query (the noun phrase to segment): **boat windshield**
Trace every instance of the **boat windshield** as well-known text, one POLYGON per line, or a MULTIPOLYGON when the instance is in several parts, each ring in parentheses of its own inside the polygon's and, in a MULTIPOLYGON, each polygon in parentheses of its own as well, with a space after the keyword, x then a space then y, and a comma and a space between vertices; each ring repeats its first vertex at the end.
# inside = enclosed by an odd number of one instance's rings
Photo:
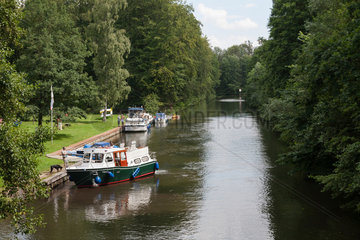
POLYGON ((129 118, 142 118, 144 115, 143 110, 136 109, 134 110, 129 110, 129 118))
POLYGON ((92 156, 92 163, 102 163, 104 155, 103 153, 93 153, 92 156))
POLYGON ((85 163, 89 163, 90 157, 90 153, 86 153, 85 155, 84 153, 83 162, 85 163))

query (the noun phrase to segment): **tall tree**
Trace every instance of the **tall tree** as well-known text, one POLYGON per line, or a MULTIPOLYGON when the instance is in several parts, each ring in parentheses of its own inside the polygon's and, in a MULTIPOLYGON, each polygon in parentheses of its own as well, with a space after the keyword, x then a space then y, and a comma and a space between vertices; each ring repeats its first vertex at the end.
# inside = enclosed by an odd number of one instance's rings
POLYGON ((14 1, 3 0, 5 1, 1 1, 0 16, 0 23, 1 21, 0 30, 0 48, 2 49, 7 48, 14 49, 19 43, 18 39, 20 34, 22 30, 19 26, 19 21, 21 20, 22 12, 19 5, 14 1))
POLYGON ((56 101, 55 105, 59 110, 66 111, 70 108, 75 107, 84 108, 94 97, 95 90, 93 81, 84 73, 85 59, 89 54, 85 44, 78 30, 75 26, 75 17, 72 13, 73 3, 61 0, 50 0, 46 1, 36 0, 30 0, 25 2, 25 15, 22 25, 26 31, 26 35, 22 41, 24 47, 20 52, 20 58, 17 63, 18 69, 26 73, 28 81, 36 85, 35 95, 30 101, 38 107, 38 124, 42 125, 42 119, 44 114, 48 114, 49 108, 49 104, 50 86, 53 85, 54 93, 56 97, 56 101))
POLYGON ((296 59, 301 49, 302 42, 298 40, 299 32, 306 32, 305 24, 310 18, 310 13, 308 9, 308 0, 273 0, 273 5, 268 25, 270 29, 270 34, 269 41, 264 42, 265 47, 270 51, 266 51, 263 57, 268 72, 266 84, 267 92, 270 98, 278 96, 285 87, 290 76, 290 67, 296 59))
POLYGON ((287 157, 300 166, 310 175, 324 185, 324 189, 330 191, 333 195, 345 198, 348 206, 360 211, 360 185, 358 179, 360 172, 359 166, 360 162, 360 127, 359 123, 360 109, 359 104, 360 100, 359 67, 360 55, 358 51, 360 35, 360 28, 358 23, 360 19, 360 6, 358 1, 334 1, 315 0, 310 2, 310 8, 315 17, 308 27, 309 34, 302 37, 305 43, 302 53, 293 70, 293 81, 297 84, 288 90, 294 93, 285 101, 293 103, 298 121, 293 124, 286 123, 286 119, 280 123, 284 127, 297 129, 296 134, 292 139, 291 150, 287 157))
POLYGON ((2 93, 0 95, 0 116, 1 120, 0 127, 0 177, 1 181, 0 192, 0 219, 10 219, 14 226, 16 232, 31 233, 35 231, 36 227, 42 223, 42 218, 34 213, 34 209, 28 205, 30 202, 38 198, 46 196, 46 191, 39 178, 37 168, 37 155, 43 151, 44 129, 38 128, 36 133, 29 133, 14 125, 17 114, 23 112, 25 108, 24 103, 31 94, 33 88, 24 80, 24 75, 17 72, 14 65, 10 64, 9 59, 13 53, 12 47, 19 45, 19 34, 21 30, 18 25, 21 14, 21 9, 16 0, 0 1, 0 24, 1 28, 0 49, 0 88, 2 93))
POLYGON ((267 101, 267 95, 264 91, 264 82, 266 78, 266 69, 260 62, 256 62, 255 66, 252 69, 247 76, 245 88, 246 99, 249 104, 253 106, 260 106, 265 102, 267 101))
POLYGON ((360 212, 360 185, 359 181, 360 171, 360 127, 359 123, 360 109, 360 92, 359 69, 360 55, 358 49, 360 45, 360 29, 359 25, 360 17, 360 3, 355 0, 309 0, 309 8, 313 19, 307 23, 306 34, 300 34, 299 38, 303 44, 298 57, 291 68, 291 77, 287 82, 286 87, 278 98, 272 100, 264 107, 266 115, 272 119, 275 129, 281 132, 281 137, 289 143, 290 148, 288 153, 282 156, 281 160, 295 164, 295 168, 323 184, 324 190, 328 190, 335 196, 345 200, 345 205, 360 212))
POLYGON ((130 100, 134 103, 140 104, 142 102, 136 99, 144 100, 149 95, 155 93, 159 98, 167 107, 179 105, 193 101, 196 98, 204 98, 213 94, 213 88, 216 81, 216 74, 212 74, 213 67, 213 54, 206 39, 201 36, 200 24, 193 15, 193 8, 180 1, 168 0, 151 0, 147 1, 133 0, 129 0, 127 11, 122 11, 118 22, 118 26, 125 29, 132 43, 131 50, 131 54, 126 62, 126 66, 129 70, 131 74, 129 82, 133 90, 130 96, 130 100))
MULTIPOLYGON (((93 0, 90 11, 90 23, 87 27, 87 36, 90 42, 90 45, 94 55, 93 62, 94 70, 99 91, 99 96, 103 103, 105 111, 108 106, 112 106, 118 102, 118 101, 126 99, 130 89, 126 81, 129 75, 128 71, 123 68, 124 63, 124 59, 130 50, 130 41, 125 35, 125 31, 115 28, 115 23, 118 18, 118 12, 126 6, 126 0, 93 0)), ((103 121, 106 121, 106 116, 104 113, 103 121)))
POLYGON ((252 89, 245 89, 247 99, 252 99, 257 100, 248 103, 256 107, 260 107, 268 102, 272 98, 279 98, 286 87, 290 78, 290 72, 291 68, 301 51, 302 43, 298 38, 300 33, 306 33, 305 23, 311 20, 311 15, 308 8, 308 0, 273 0, 273 5, 268 25, 270 33, 268 41, 260 37, 259 42, 260 45, 254 52, 252 63, 254 68, 257 62, 261 63, 257 67, 262 66, 265 71, 261 74, 262 78, 256 77, 251 80, 252 89))

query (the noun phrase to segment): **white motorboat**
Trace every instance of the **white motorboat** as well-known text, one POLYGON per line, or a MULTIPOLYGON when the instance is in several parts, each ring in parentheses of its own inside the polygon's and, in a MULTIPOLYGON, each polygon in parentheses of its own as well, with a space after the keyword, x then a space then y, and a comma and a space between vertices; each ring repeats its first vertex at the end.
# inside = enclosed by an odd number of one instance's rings
POLYGON ((144 109, 140 107, 136 107, 132 108, 129 108, 129 115, 125 123, 125 132, 137 132, 146 131, 151 127, 151 123, 153 120, 152 116, 144 112, 144 109))
POLYGON ((166 127, 168 122, 168 119, 166 115, 164 114, 166 113, 156 113, 155 124, 156 127, 166 127))

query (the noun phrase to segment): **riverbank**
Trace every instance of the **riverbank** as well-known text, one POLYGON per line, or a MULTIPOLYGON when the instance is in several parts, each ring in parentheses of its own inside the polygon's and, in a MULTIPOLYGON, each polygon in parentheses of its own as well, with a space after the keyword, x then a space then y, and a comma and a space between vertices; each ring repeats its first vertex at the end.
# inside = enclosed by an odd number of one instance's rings
MULTIPOLYGON (((39 157, 39 163, 38 168, 39 172, 49 171, 51 165, 57 164, 61 165, 64 162, 60 159, 47 157, 47 155, 51 154, 59 150, 63 147, 71 146, 72 145, 88 139, 103 133, 112 129, 117 128, 117 115, 114 115, 108 118, 106 122, 102 122, 102 119, 97 115, 91 114, 85 119, 80 119, 75 122, 71 123, 64 123, 64 129, 60 131, 57 131, 53 138, 53 143, 51 143, 51 140, 45 142, 45 153, 39 157)), ((32 122, 22 122, 21 127, 32 131, 36 128, 37 124, 32 122)), ((50 126, 50 122, 46 124, 45 121, 43 125, 50 126)))

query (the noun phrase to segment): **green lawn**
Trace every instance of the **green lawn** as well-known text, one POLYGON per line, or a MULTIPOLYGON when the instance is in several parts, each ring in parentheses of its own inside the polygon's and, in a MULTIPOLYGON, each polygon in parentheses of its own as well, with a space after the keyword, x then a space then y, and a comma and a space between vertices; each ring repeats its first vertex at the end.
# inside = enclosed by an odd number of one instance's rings
MULTIPOLYGON (((101 121, 103 120, 97 115, 88 115, 86 119, 82 119, 78 120, 74 123, 70 123, 70 127, 64 127, 62 131, 57 131, 53 138, 53 144, 51 141, 47 141, 45 144, 46 151, 44 155, 39 158, 39 164, 38 168, 40 172, 44 171, 48 171, 51 165, 56 164, 63 164, 62 160, 52 159, 46 157, 45 155, 56 151, 62 148, 78 142, 111 129, 117 127, 117 115, 113 115, 112 117, 109 117, 105 123, 101 121)), ((34 131, 35 127, 37 126, 37 122, 22 122, 21 127, 29 130, 30 131, 34 131)), ((50 123, 46 123, 44 120, 44 124, 50 126, 50 123)))

